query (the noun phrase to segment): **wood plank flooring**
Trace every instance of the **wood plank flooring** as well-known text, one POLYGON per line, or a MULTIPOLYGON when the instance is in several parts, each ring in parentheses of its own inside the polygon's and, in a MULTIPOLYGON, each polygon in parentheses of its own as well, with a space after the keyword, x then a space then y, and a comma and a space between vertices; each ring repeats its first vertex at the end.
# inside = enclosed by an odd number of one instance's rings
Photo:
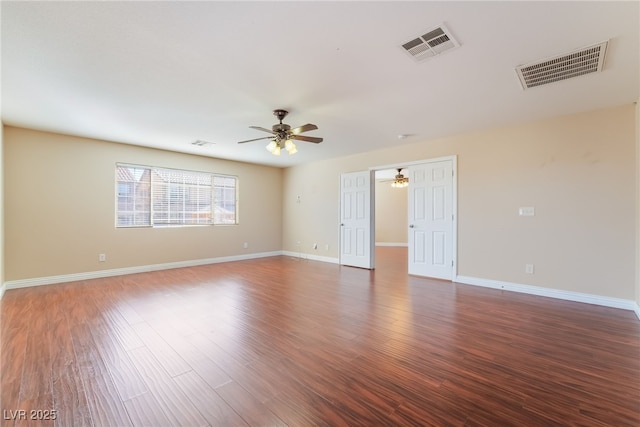
POLYGON ((286 257, 276 257, 6 291, 1 303, 1 426, 378 426, 547 426, 551 425, 640 426, 640 323, 633 312, 407 276, 405 248, 379 248, 375 272, 286 257))

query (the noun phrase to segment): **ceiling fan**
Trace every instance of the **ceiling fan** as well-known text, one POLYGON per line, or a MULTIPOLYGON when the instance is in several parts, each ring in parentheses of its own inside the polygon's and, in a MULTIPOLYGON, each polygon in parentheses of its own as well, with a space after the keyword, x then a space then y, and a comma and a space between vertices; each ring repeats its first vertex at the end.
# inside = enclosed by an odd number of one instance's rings
POLYGON ((255 126, 250 126, 250 128, 270 133, 272 135, 238 142, 239 144, 266 139, 272 139, 266 148, 274 155, 280 155, 281 149, 285 149, 289 154, 293 154, 298 151, 293 140, 297 140, 314 143, 319 143, 323 141, 323 138, 306 136, 299 134, 309 131, 319 129, 315 124, 306 124, 293 129, 287 124, 282 123, 282 120, 288 115, 288 111, 281 109, 277 109, 272 112, 280 122, 272 126, 271 130, 263 127, 255 126))
POLYGON ((398 173, 395 175, 394 179, 384 180, 381 182, 385 182, 392 181, 392 182, 391 186, 395 188, 400 188, 407 187, 409 182, 409 178, 404 176, 401 172, 403 168, 398 168, 396 169, 398 173))

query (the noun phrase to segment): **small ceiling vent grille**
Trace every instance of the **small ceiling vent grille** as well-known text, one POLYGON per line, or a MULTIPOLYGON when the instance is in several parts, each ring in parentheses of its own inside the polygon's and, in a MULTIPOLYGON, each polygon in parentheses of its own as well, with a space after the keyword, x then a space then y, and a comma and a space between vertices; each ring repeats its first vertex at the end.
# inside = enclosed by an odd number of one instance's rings
POLYGON ((595 72, 602 72, 608 40, 604 42, 564 54, 559 55, 540 61, 538 61, 520 66, 515 69, 523 89, 527 89, 538 86, 595 72))
POLYGON ((412 40, 402 44, 402 49, 417 61, 422 61, 459 46, 460 45, 451 34, 451 32, 443 25, 442 25, 427 31, 422 35, 412 40))

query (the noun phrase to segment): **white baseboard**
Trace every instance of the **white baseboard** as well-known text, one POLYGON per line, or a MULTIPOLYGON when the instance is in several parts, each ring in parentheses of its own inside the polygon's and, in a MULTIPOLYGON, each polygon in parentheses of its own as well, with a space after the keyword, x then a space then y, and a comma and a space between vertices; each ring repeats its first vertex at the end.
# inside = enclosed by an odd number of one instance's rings
MULTIPOLYGON (((298 258, 330 263, 339 264, 338 258, 320 256, 303 253, 287 251, 273 251, 260 253, 185 261, 88 272, 9 281, 0 285, 0 300, 7 290, 33 286, 37 286, 107 277, 195 266, 252 259, 283 255, 298 258)), ((453 281, 459 283, 523 293, 566 300, 630 310, 634 311, 640 321, 640 306, 636 301, 588 294, 540 287, 458 275, 453 281)))
POLYGON ((298 252, 287 251, 283 251, 282 254, 286 256, 289 256, 294 258, 305 259, 316 261, 331 263, 338 264, 339 260, 338 258, 319 256, 311 254, 298 252))
POLYGON ((634 311, 640 320, 640 308, 636 302, 632 300, 623 299, 555 289, 513 283, 494 280, 477 278, 465 276, 455 276, 454 282, 465 284, 485 287, 523 293, 590 304, 630 310, 634 311))
POLYGON ((404 243, 398 242, 400 243, 386 242, 377 242, 376 241, 375 246, 379 246, 398 247, 408 247, 408 243, 404 243))
POLYGON ((8 281, 3 284, 0 293, 5 290, 34 286, 48 285, 52 284, 108 277, 163 270, 228 262, 253 259, 283 255, 283 251, 268 252, 222 257, 174 262, 168 263, 113 269, 53 276, 8 281))

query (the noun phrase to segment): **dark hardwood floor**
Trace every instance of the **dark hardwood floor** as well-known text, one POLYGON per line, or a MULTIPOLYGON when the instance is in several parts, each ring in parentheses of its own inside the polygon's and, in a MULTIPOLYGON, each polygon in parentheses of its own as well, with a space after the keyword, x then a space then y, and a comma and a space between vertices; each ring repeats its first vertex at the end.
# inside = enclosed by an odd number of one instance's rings
POLYGON ((380 248, 375 271, 282 257, 277 257, 6 291, 1 304, 1 393, 2 425, 69 426, 281 426, 411 426, 424 425, 447 426, 640 426, 640 323, 633 312, 407 276, 405 249, 380 248))

